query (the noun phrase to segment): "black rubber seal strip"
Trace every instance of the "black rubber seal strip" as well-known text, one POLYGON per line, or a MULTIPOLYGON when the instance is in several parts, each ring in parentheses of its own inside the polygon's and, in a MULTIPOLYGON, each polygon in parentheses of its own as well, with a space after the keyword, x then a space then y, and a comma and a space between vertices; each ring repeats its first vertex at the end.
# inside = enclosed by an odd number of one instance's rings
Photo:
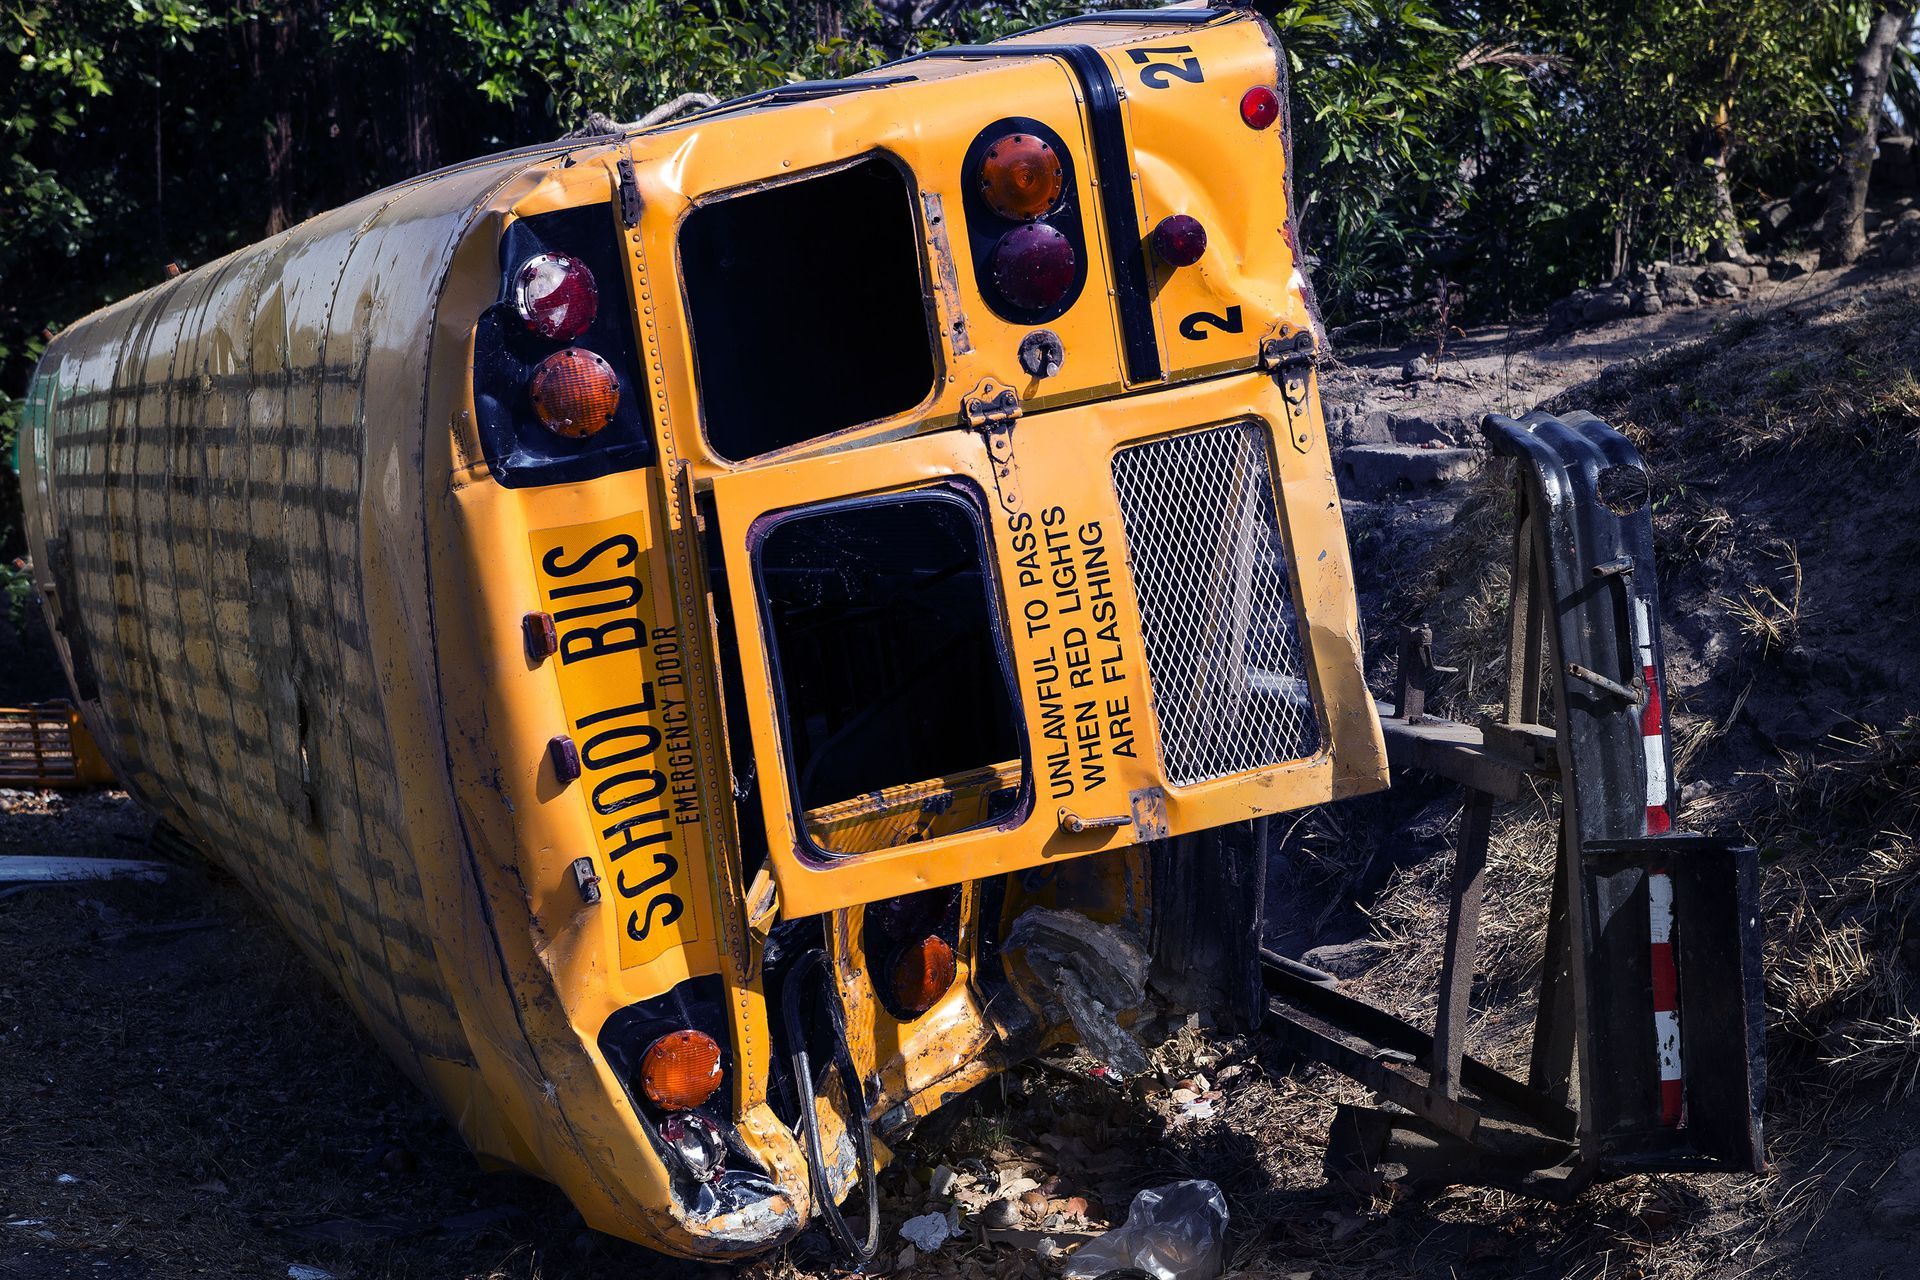
MULTIPOLYGON (((1118 87, 1105 58, 1091 46, 1080 44, 997 44, 989 45, 953 45, 915 55, 902 62, 933 58, 1060 57, 1077 76, 1087 99, 1102 206, 1109 231, 1109 251, 1119 308, 1128 380, 1134 383, 1161 381, 1163 377, 1156 334, 1145 242, 1134 203, 1132 174, 1118 87)), ((1176 10, 1180 13, 1204 13, 1209 20, 1221 16, 1218 11, 1176 10)), ((1085 20, 1114 20, 1112 14, 1084 15, 1085 20)))
POLYGON ((1009 33, 1004 39, 1012 39, 1071 25, 1104 23, 1109 24, 1185 26, 1200 25, 1243 11, 1230 8, 1167 8, 1154 9, 1113 9, 1070 15, 1038 26, 1009 33))

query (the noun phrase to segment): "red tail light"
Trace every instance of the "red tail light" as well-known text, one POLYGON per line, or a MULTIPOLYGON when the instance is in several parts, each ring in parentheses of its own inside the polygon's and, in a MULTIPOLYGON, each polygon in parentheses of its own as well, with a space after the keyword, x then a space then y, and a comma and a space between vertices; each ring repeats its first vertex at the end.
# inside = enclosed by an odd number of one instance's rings
POLYGON ((889 980, 894 1002, 898 1009, 916 1017, 930 1009, 952 985, 957 973, 953 949, 941 937, 930 935, 920 940, 904 946, 896 953, 890 966, 889 980))
POLYGON ((513 305, 528 329, 552 341, 572 341, 586 332, 597 316, 597 285, 591 272, 581 260, 564 254, 540 253, 526 260, 515 274, 513 305))
POLYGON ((570 438, 581 438, 597 434, 611 422, 620 400, 620 382, 611 365, 601 355, 575 346, 549 356, 536 367, 529 381, 528 393, 536 415, 551 432, 570 438))
POLYGON ((1163 219, 1154 229, 1150 239, 1154 252, 1163 262, 1175 267, 1189 266, 1198 261, 1204 252, 1207 242, 1206 230, 1198 220, 1186 214, 1175 214, 1163 219))
POLYGON ((686 1029, 671 1032, 661 1037, 650 1046, 643 1057, 640 1070, 642 1090, 655 1105, 669 1111, 689 1110, 706 1102, 719 1088, 723 1078, 720 1047, 713 1038, 698 1030, 686 1029))
POLYGON ((1017 227, 1001 237, 992 252, 991 263, 994 284, 1001 296, 1018 308, 1041 312, 1059 302, 1074 286, 1078 261, 1072 244, 1063 233, 1041 222, 1017 227))
POLYGON ((1261 130, 1268 128, 1279 118, 1281 107, 1279 95, 1273 88, 1263 85, 1256 85, 1245 92, 1240 101, 1239 109, 1242 120, 1250 129, 1261 130))

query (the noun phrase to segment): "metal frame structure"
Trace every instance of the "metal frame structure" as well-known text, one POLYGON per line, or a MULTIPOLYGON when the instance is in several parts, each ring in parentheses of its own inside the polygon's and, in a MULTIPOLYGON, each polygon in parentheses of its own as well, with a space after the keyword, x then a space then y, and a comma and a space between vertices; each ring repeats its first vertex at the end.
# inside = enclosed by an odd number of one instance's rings
POLYGON ((1269 952, 1263 956, 1267 1028, 1300 1051, 1365 1083, 1395 1110, 1342 1106, 1328 1144, 1329 1173, 1368 1184, 1381 1165, 1403 1165, 1415 1181, 1487 1183, 1563 1200, 1605 1177, 1654 1169, 1759 1169, 1764 1161, 1761 1121, 1764 1072, 1755 850, 1671 829, 1674 812, 1646 471, 1630 442, 1591 414, 1532 414, 1521 420, 1491 414, 1483 428, 1496 453, 1516 459, 1517 498, 1505 714, 1478 728, 1426 715, 1424 694, 1434 673, 1431 632, 1415 627, 1403 635, 1398 705, 1381 713, 1392 766, 1452 780, 1465 788, 1437 1016, 1432 1034, 1341 993, 1331 977, 1269 952), (1469 999, 1495 804, 1529 797, 1533 779, 1560 783, 1560 836, 1529 1077, 1522 1083, 1467 1053, 1469 999))

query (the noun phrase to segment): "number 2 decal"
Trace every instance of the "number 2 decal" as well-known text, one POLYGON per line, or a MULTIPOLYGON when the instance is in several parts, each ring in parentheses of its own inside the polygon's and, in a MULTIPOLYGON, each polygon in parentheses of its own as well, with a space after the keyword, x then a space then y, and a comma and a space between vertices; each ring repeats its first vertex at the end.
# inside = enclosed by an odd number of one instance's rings
POLYGON ((1243 331, 1242 311, 1240 306, 1228 306, 1225 316, 1204 311, 1199 311, 1189 314, 1179 322, 1178 331, 1183 338, 1194 341, 1204 340, 1210 336, 1205 329, 1214 327, 1224 333, 1239 333, 1243 331))
POLYGON ((1141 64, 1140 79, 1142 84, 1151 89, 1166 89, 1173 78, 1195 84, 1203 82, 1204 77, 1200 61, 1192 55, 1191 45, 1126 49, 1128 56, 1137 64, 1141 64), (1149 61, 1155 57, 1180 58, 1177 64, 1149 61))

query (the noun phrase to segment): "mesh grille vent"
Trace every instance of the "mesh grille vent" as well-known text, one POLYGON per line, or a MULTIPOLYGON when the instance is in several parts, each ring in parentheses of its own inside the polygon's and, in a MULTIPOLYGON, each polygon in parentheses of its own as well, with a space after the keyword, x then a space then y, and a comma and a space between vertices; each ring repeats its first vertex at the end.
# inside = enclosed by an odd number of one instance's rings
POLYGON ((1266 431, 1247 422, 1189 432, 1126 448, 1114 457, 1113 469, 1142 623, 1167 778, 1178 785, 1206 781, 1310 756, 1319 748, 1318 727, 1307 682, 1285 551, 1276 516, 1266 431))

